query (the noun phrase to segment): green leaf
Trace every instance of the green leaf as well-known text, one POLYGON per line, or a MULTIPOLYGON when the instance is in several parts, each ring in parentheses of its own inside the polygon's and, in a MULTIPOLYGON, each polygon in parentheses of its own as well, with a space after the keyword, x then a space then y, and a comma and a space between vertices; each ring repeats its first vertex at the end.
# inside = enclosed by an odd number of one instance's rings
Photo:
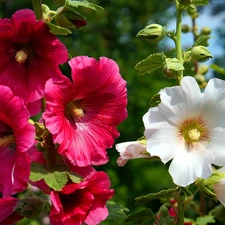
POLYGON ((48 186, 56 191, 60 191, 65 185, 68 181, 69 180, 70 180, 75 183, 79 183, 80 182, 82 178, 78 175, 74 173, 68 171, 68 167, 67 166, 63 164, 59 164, 53 167, 52 170, 53 171, 49 171, 47 167, 45 165, 32 162, 31 167, 30 180, 34 182, 44 179, 44 180, 48 186))
POLYGON ((78 8, 79 6, 87 8, 94 10, 95 10, 99 9, 104 10, 102 7, 97 5, 93 3, 89 3, 89 2, 85 0, 81 2, 82 1, 67 0, 65 5, 68 6, 72 6, 78 8))
POLYGON ((207 216, 199 217, 196 219, 196 225, 205 225, 209 223, 215 223, 216 222, 214 218, 214 216, 209 215, 205 215, 207 216))
POLYGON ((165 63, 166 55, 165 57, 164 53, 155 53, 157 54, 152 54, 144 60, 140 61, 135 67, 135 69, 139 71, 139 75, 144 75, 148 73, 151 73, 157 69, 161 68, 165 63))
POLYGON ((72 33, 69 29, 59 26, 56 25, 48 22, 45 22, 46 24, 49 28, 49 32, 56 35, 67 35, 72 33))
POLYGON ((217 72, 218 73, 225 75, 225 69, 221 67, 217 66, 219 65, 213 64, 209 66, 211 67, 210 68, 217 72))
POLYGON ((209 3, 209 1, 207 0, 193 0, 192 4, 196 6, 202 6, 210 4, 209 3))
POLYGON ((109 214, 107 218, 107 219, 114 220, 125 219, 127 218, 127 214, 125 214, 129 212, 129 209, 125 208, 122 206, 112 201, 107 201, 106 205, 109 212, 109 214))
POLYGON ((160 96, 160 94, 156 94, 154 95, 153 95, 149 103, 150 107, 154 107, 158 106, 161 101, 160 96))
POLYGON ((135 224, 140 224, 146 220, 150 220, 154 219, 155 216, 151 209, 146 209, 142 210, 129 216, 125 221, 125 222, 129 222, 131 221, 135 224))
POLYGON ((147 195, 138 197, 135 199, 137 204, 145 204, 150 201, 156 199, 163 198, 167 198, 173 193, 177 191, 177 189, 175 188, 173 189, 163 190, 157 193, 151 193, 147 195))
POLYGON ((194 42, 193 47, 200 46, 208 46, 208 41, 210 38, 210 36, 208 35, 202 35, 194 42))

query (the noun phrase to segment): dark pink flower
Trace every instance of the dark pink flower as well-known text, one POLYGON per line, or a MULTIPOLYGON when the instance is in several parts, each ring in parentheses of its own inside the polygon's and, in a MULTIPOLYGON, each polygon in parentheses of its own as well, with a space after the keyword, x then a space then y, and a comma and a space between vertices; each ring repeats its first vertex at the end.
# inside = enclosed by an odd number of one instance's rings
POLYGON ((8 196, 17 192, 22 191, 27 187, 27 182, 29 177, 30 169, 30 158, 26 151, 33 146, 35 137, 35 130, 33 125, 28 122, 30 116, 28 111, 24 104, 22 99, 14 95, 8 87, 0 85, 1 96, 0 101, 0 192, 2 192, 3 199, 8 196))
POLYGON ((28 9, 22 9, 24 10, 19 10, 14 13, 11 19, 0 19, 0 53, 1 57, 0 66, 0 84, 5 85, 11 88, 14 94, 23 98, 26 104, 29 102, 34 102, 43 97, 44 93, 44 88, 46 81, 50 78, 59 76, 60 72, 59 68, 59 64, 65 63, 68 58, 67 48, 52 34, 50 33, 48 28, 44 21, 37 21, 34 12, 28 9))
POLYGON ((109 189, 110 185, 109 179, 106 173, 102 172, 96 172, 93 176, 77 184, 73 183, 67 184, 60 192, 52 191, 50 196, 52 203, 52 207, 50 213, 50 219, 51 225, 70 225, 68 224, 79 225, 85 223, 89 225, 95 225, 106 219, 108 215, 108 211, 106 207, 106 201, 110 199, 114 193, 113 189, 109 189))
POLYGON ((13 225, 17 222, 23 219, 23 216, 18 213, 15 211, 14 210, 18 203, 18 199, 11 197, 9 197, 5 199, 1 199, 0 197, 0 224, 3 225, 13 225))
POLYGON ((60 154, 67 157, 74 165, 81 166, 86 166, 91 164, 98 165, 106 163, 108 159, 106 148, 111 148, 115 138, 119 136, 116 126, 124 120, 127 116, 126 107, 127 103, 125 82, 121 76, 117 64, 112 60, 101 56, 100 61, 84 56, 76 57, 68 62, 72 70, 72 74, 73 84, 69 79, 65 77, 60 80, 56 80, 52 79, 47 82, 46 87, 46 110, 43 115, 47 127, 53 135, 53 142, 60 144, 58 150, 60 154))

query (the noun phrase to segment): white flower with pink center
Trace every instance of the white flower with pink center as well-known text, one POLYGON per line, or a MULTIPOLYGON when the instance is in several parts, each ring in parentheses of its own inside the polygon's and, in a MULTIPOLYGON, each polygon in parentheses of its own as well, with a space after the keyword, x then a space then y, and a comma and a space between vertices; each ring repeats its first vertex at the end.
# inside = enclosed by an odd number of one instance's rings
POLYGON ((225 165, 225 153, 224 149, 225 143, 225 81, 218 79, 211 79, 205 89, 204 94, 202 94, 197 83, 193 77, 184 77, 181 82, 181 86, 166 88, 160 91, 161 103, 156 107, 152 108, 144 115, 143 119, 145 127, 145 134, 147 141, 147 150, 151 155, 160 157, 163 163, 167 163, 168 161, 172 160, 169 168, 169 172, 173 179, 174 183, 180 186, 186 186, 192 183, 199 177, 204 178, 208 178, 212 173, 211 164, 221 166, 225 165))

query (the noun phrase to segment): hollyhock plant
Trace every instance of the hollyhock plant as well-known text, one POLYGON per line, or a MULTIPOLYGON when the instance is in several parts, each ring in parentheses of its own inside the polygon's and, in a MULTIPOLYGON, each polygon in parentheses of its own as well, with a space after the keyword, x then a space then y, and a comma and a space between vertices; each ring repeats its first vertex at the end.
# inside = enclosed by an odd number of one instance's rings
POLYGON ((18 203, 18 199, 14 198, 10 196, 10 197, 3 199, 0 198, 0 224, 5 225, 13 225, 17 222, 23 219, 23 216, 18 213, 15 211, 14 211, 18 203))
POLYGON ((85 223, 89 225, 94 225, 98 224, 105 219, 108 215, 108 211, 106 207, 106 201, 110 199, 113 196, 114 192, 110 187, 110 182, 109 178, 106 173, 102 172, 96 172, 95 174, 81 182, 77 184, 73 183, 69 183, 59 192, 55 191, 51 191, 50 198, 52 203, 52 207, 49 215, 51 225, 67 225, 71 224, 76 225, 81 225, 85 223))
POLYGON ((8 87, 0 85, 1 94, 0 105, 0 171, 0 192, 2 192, 3 198, 7 197, 17 192, 22 191, 27 187, 27 182, 29 177, 30 165, 30 160, 29 156, 26 152, 34 145, 35 131, 34 126, 28 122, 30 116, 28 110, 24 105, 24 101, 20 98, 14 95, 8 87))
POLYGON ((192 183, 199 177, 206 178, 212 174, 212 170, 211 165, 213 164, 221 166, 225 164, 225 153, 224 149, 225 141, 225 122, 224 118, 225 110, 225 81, 218 79, 211 79, 205 89, 204 94, 202 94, 195 79, 191 77, 184 77, 181 81, 181 86, 166 88, 160 91, 161 103, 156 107, 150 108, 143 118, 145 129, 144 133, 147 139, 147 150, 151 155, 160 157, 163 163, 167 163, 169 160, 173 159, 170 165, 169 170, 175 184, 182 186, 186 186, 192 183))
POLYGON ((99 61, 85 56, 79 56, 70 60, 69 64, 72 70, 72 82, 67 78, 63 76, 60 80, 50 79, 46 85, 46 110, 43 114, 46 126, 53 135, 53 142, 60 144, 58 149, 59 153, 66 157, 75 165, 79 166, 98 165, 106 163, 108 159, 106 148, 111 148, 115 139, 120 135, 115 127, 127 117, 126 104, 127 106, 126 87, 126 83, 121 76, 117 64, 112 60, 102 56, 99 61))
POLYGON ((127 142, 116 144, 115 149, 120 153, 120 157, 117 160, 118 167, 119 166, 124 166, 130 159, 145 158, 149 158, 151 157, 149 153, 146 150, 146 143, 143 142, 145 141, 129 141, 131 142, 127 142))
POLYGON ((11 88, 14 94, 23 98, 26 104, 30 102, 35 102, 44 96, 44 89, 46 81, 50 78, 59 76, 60 72, 58 65, 66 62, 68 58, 68 53, 66 48, 53 34, 49 33, 49 29, 43 20, 37 21, 34 12, 29 9, 23 9, 17 11, 13 14, 11 19, 0 19, 0 52, 1 56, 0 69, 0 84, 5 85, 11 88))

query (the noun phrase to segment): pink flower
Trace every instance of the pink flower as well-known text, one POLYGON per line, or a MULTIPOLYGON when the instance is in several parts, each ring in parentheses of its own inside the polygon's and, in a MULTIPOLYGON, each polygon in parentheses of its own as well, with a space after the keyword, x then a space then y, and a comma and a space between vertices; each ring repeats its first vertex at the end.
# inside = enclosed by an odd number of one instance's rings
POLYGON ((89 225, 95 225, 106 219, 108 215, 108 211, 106 207, 106 201, 110 199, 113 195, 114 191, 111 189, 109 189, 110 183, 108 176, 103 172, 96 172, 94 175, 79 183, 78 184, 72 183, 67 184, 60 192, 52 191, 50 196, 52 203, 52 207, 50 213, 50 219, 51 225, 67 225, 71 224, 75 225, 79 225, 83 224, 83 222, 89 225))
POLYGON ((118 152, 120 153, 120 157, 117 160, 118 167, 119 166, 124 166, 130 159, 145 158, 151 158, 150 154, 146 151, 146 141, 128 141, 130 142, 125 142, 117 144, 116 145, 115 147, 118 152))
POLYGON ((106 148, 111 148, 115 139, 120 135, 115 127, 127 117, 126 107, 127 103, 125 82, 119 73, 119 69, 117 65, 113 60, 103 57, 101 57, 99 61, 85 56, 76 57, 69 61, 69 65, 71 66, 73 83, 66 77, 59 80, 52 79, 46 83, 46 102, 47 100, 46 110, 43 116, 47 127, 53 135, 53 142, 60 144, 58 150, 60 154, 67 157, 74 165, 81 166, 86 166, 91 164, 98 165, 106 163, 108 159, 106 148))
POLYGON ((24 10, 19 10, 14 13, 11 19, 0 19, 0 53, 1 57, 0 68, 0 84, 5 85, 11 88, 14 94, 23 98, 26 104, 29 102, 34 102, 43 97, 45 84, 48 79, 54 77, 58 77, 60 72, 59 65, 67 61, 68 57, 67 49, 54 35, 50 33, 48 28, 44 21, 37 21, 34 12, 28 9, 22 9, 24 10))
POLYGON ((17 192, 22 191, 26 188, 29 176, 30 170, 30 159, 26 151, 33 146, 34 142, 35 135, 35 131, 34 126, 29 123, 28 120, 30 115, 26 108, 22 99, 16 96, 14 96, 12 92, 8 87, 0 85, 1 94, 0 103, 0 192, 2 192, 3 199, 8 196, 17 192))
POLYGON ((17 199, 12 197, 9 197, 5 199, 1 199, 0 197, 0 224, 3 225, 13 225, 17 222, 23 219, 23 216, 16 212, 14 210, 18 203, 18 201, 17 199))

